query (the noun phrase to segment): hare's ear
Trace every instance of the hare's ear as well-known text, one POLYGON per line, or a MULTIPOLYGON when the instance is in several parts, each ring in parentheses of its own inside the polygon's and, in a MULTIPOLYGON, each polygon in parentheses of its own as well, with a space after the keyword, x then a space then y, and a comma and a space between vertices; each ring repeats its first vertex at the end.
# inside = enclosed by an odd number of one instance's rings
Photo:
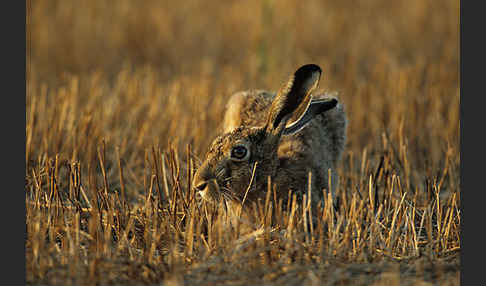
POLYGON ((272 103, 269 113, 265 129, 267 133, 270 133, 279 137, 282 133, 288 121, 297 109, 304 110, 309 104, 311 98, 310 94, 317 86, 322 71, 320 67, 314 64, 309 64, 301 67, 293 74, 285 85, 281 87, 272 103))
POLYGON ((283 135, 289 135, 294 134, 298 132, 302 129, 316 116, 324 112, 333 108, 337 105, 338 101, 333 98, 325 98, 323 99, 314 99, 309 102, 311 103, 307 105, 305 110, 302 114, 297 120, 286 126, 283 132, 283 135))

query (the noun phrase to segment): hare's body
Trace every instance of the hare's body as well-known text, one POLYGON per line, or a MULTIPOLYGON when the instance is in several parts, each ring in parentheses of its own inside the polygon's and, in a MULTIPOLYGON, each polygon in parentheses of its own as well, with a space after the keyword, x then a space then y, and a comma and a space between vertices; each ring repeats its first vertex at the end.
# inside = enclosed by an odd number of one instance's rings
POLYGON ((309 189, 309 173, 311 178, 312 200, 315 203, 321 200, 324 189, 332 192, 337 181, 335 168, 344 147, 346 120, 342 105, 336 99, 325 95, 311 96, 311 92, 316 88, 321 72, 317 65, 306 65, 297 70, 287 83, 276 94, 261 90, 245 91, 234 94, 228 103, 223 125, 223 133, 214 140, 206 156, 206 160, 197 171, 194 178, 194 185, 206 201, 213 202, 224 199, 230 213, 234 213, 244 203, 264 198, 269 188, 269 177, 278 199, 287 202, 289 189, 300 199, 309 189), (329 190, 328 175, 329 169, 332 175, 331 180, 332 188, 329 190))

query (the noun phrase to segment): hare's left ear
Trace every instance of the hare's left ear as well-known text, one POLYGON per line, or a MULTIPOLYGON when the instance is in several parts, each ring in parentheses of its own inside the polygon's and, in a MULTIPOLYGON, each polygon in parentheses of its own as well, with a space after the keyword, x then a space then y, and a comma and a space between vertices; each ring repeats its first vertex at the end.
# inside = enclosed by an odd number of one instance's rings
POLYGON ((333 108, 337 105, 338 101, 333 98, 324 98, 320 99, 312 99, 306 107, 304 112, 297 114, 301 114, 299 118, 290 124, 286 126, 283 132, 283 135, 290 135, 294 134, 298 132, 306 126, 315 116, 333 108))
POLYGON ((322 71, 320 67, 314 64, 309 64, 301 67, 294 73, 286 84, 281 87, 272 103, 265 128, 267 134, 271 134, 279 138, 282 134, 289 119, 298 114, 297 118, 301 118, 300 114, 305 115, 305 111, 309 109, 313 104, 310 104, 311 98, 310 93, 317 87, 322 71))

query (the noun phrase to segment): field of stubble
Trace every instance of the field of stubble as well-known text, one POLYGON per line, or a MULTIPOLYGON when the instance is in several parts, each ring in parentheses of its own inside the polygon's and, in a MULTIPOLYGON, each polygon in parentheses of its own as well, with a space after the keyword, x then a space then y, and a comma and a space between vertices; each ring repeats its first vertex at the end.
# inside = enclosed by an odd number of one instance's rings
POLYGON ((459 39, 459 1, 402 0, 338 1, 154 1, 38 0, 27 2, 27 63, 25 199, 26 207, 26 277, 28 285, 257 285, 459 285, 461 241, 459 39), (254 214, 260 223, 250 235, 224 227, 217 210, 199 203, 190 182, 212 139, 218 134, 225 104, 232 92, 254 88, 277 89, 299 65, 313 62, 323 67, 320 90, 337 91, 348 115, 348 139, 339 171, 338 210, 327 199, 319 206, 317 222, 309 226, 308 208, 298 203, 283 207, 273 196, 258 206, 254 214))

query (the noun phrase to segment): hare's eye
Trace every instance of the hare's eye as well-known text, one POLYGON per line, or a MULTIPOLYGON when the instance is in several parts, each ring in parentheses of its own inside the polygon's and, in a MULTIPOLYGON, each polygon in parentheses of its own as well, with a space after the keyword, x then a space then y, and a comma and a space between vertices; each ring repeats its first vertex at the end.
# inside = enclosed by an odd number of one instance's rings
POLYGON ((243 160, 247 157, 248 151, 246 147, 241 145, 236 145, 238 146, 233 147, 231 151, 231 158, 234 159, 239 160, 243 160))

